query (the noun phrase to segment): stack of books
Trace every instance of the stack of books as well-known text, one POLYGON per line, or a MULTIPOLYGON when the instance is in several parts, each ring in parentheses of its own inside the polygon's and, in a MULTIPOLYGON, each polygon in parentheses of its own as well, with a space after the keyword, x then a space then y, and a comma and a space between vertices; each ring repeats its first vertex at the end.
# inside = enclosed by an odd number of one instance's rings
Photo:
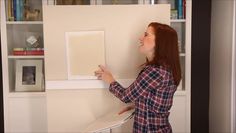
POLYGON ((44 55, 44 49, 42 48, 13 48, 13 55, 22 55, 20 56, 25 55, 44 55))
POLYGON ((186 0, 171 0, 171 19, 185 19, 186 17, 186 0))
POLYGON ((8 21, 23 21, 24 17, 24 7, 26 0, 6 0, 7 11, 7 15, 8 21))
MULTIPOLYGON (((6 0, 7 16, 7 20, 10 21, 34 21, 39 19, 39 15, 41 11, 39 9, 35 9, 31 8, 34 6, 30 5, 30 4, 29 0, 6 0)), ((33 2, 37 1, 39 0, 32 0, 31 4, 33 2)))

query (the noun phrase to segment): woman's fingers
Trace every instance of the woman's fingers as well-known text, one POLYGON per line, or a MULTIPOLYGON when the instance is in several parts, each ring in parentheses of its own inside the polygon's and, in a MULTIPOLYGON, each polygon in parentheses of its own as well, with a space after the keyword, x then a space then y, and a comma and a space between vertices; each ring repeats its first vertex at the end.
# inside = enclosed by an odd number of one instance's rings
POLYGON ((96 71, 93 73, 98 74, 102 74, 104 72, 100 71, 96 71))
POLYGON ((103 72, 99 70, 94 72, 96 77, 97 77, 97 79, 101 80, 102 78, 102 76, 103 72))
POLYGON ((101 65, 99 65, 99 67, 102 71, 106 71, 107 69, 105 66, 101 65))
POLYGON ((98 71, 95 71, 95 73, 102 73, 104 71, 100 70, 96 70, 98 71))
POLYGON ((97 79, 101 80, 102 78, 102 76, 97 76, 97 79))
POLYGON ((94 72, 96 76, 97 75, 104 73, 103 71, 99 70, 94 72))

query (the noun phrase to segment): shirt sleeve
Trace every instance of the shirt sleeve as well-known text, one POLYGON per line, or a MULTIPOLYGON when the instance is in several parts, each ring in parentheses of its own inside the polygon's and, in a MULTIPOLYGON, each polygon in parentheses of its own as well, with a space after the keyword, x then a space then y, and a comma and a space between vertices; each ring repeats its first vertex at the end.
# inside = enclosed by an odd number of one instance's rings
POLYGON ((161 75, 160 77, 160 72, 158 69, 158 68, 151 67, 147 67, 136 79, 131 85, 127 88, 122 87, 119 83, 115 81, 110 84, 109 91, 122 101, 126 103, 133 102, 137 100, 139 98, 145 97, 148 93, 148 90, 157 88, 162 79, 161 75))

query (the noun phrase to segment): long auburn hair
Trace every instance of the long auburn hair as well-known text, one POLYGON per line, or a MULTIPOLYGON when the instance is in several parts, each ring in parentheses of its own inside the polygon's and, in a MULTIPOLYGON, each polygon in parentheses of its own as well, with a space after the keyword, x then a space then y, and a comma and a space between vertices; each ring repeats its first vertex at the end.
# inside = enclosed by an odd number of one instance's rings
POLYGON ((155 22, 153 22, 149 24, 148 27, 150 26, 154 29, 155 37, 155 47, 154 58, 150 61, 147 60, 146 65, 158 65, 165 66, 171 69, 174 78, 175 84, 175 85, 179 85, 179 83, 181 79, 181 70, 179 57, 178 44, 178 38, 177 33, 174 29, 169 26, 168 25, 155 22))

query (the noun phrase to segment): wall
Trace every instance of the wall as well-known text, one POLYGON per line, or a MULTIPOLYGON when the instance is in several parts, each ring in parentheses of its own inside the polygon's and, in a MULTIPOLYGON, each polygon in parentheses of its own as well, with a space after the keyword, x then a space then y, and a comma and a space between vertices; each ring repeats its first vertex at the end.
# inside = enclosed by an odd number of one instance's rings
POLYGON ((233 10, 234 0, 212 0, 212 9, 211 38, 210 69, 210 114, 209 118, 210 128, 210 132, 230 132, 231 124, 231 101, 230 103, 231 97, 231 78, 232 70, 231 72, 232 50, 232 39, 233 27, 232 29, 233 23, 233 10))

